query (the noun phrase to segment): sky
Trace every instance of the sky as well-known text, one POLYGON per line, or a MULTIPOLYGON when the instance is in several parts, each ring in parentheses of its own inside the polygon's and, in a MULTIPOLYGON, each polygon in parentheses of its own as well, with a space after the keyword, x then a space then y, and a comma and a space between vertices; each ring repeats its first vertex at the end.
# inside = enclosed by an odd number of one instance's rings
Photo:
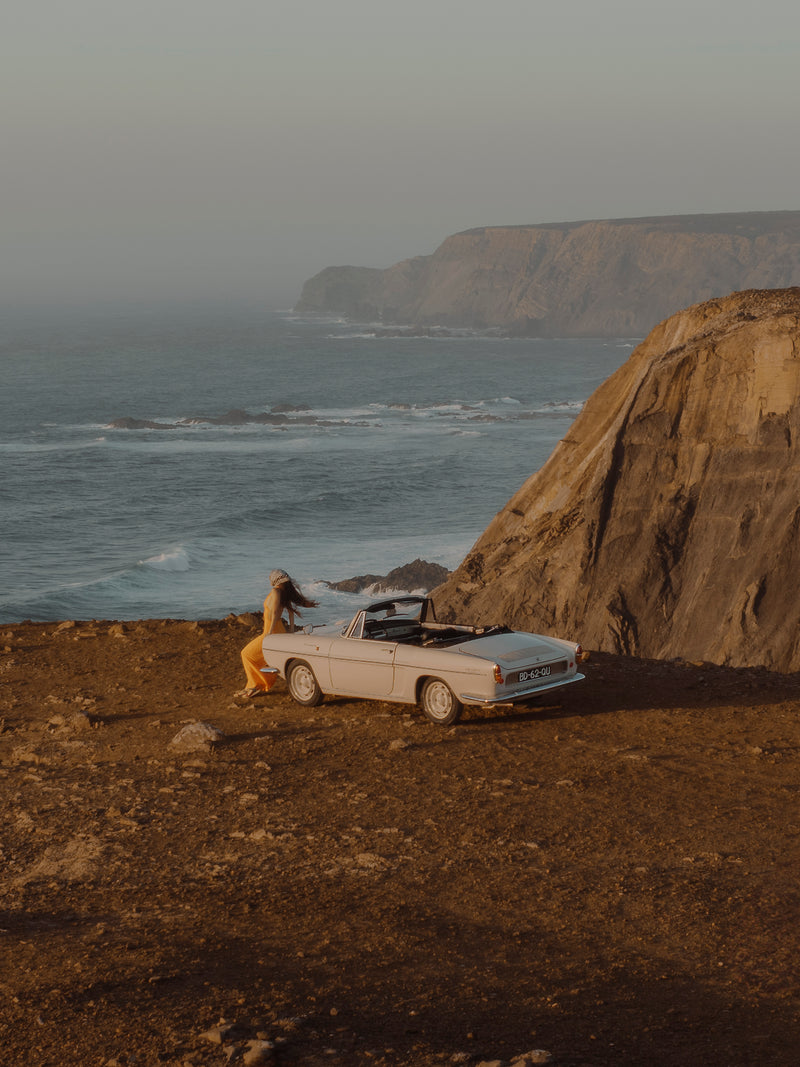
POLYGON ((164 301, 253 301, 275 309, 293 305, 305 280, 329 264, 386 267, 409 256, 430 254, 451 233, 480 226, 693 213, 800 209, 800 5, 792 0, 457 0, 17 0, 4 0, 0 25, 0 307, 164 301))

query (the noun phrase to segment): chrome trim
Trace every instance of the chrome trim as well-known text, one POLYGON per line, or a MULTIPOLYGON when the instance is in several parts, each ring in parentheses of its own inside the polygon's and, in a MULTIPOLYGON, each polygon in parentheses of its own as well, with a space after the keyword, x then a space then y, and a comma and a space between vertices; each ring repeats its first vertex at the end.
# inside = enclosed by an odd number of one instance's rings
POLYGON ((493 698, 488 698, 473 696, 466 694, 459 694, 459 700, 463 703, 468 703, 489 706, 515 703, 519 701, 546 691, 558 688, 585 679, 583 674, 577 673, 569 678, 528 689, 493 698))

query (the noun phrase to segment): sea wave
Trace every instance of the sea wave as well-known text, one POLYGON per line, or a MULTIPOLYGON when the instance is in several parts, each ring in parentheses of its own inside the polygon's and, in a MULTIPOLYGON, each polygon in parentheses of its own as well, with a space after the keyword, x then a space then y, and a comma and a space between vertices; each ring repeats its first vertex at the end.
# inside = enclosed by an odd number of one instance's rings
POLYGON ((380 434, 390 448, 390 439, 396 435, 398 444, 410 435, 429 435, 434 438, 467 427, 576 417, 584 407, 585 399, 563 398, 532 404, 513 396, 474 399, 452 398, 422 403, 391 401, 340 407, 322 407, 305 410, 301 416, 292 415, 278 425, 258 422, 230 425, 183 418, 156 430, 151 419, 147 429, 111 428, 97 424, 67 425, 45 442, 20 441, 0 442, 0 453, 19 456, 57 453, 64 458, 93 450, 146 455, 266 455, 283 458, 299 453, 312 453, 329 447, 327 442, 335 439, 339 448, 361 447, 365 436, 380 434))
MULTIPOLYGON (((504 395, 477 397, 443 397, 426 401, 394 399, 348 404, 306 404, 298 409, 282 403, 271 408, 248 411, 229 409, 220 413, 159 415, 142 414, 119 416, 104 424, 95 423, 68 428, 73 430, 112 432, 113 441, 129 435, 147 437, 157 433, 181 434, 207 437, 212 434, 256 434, 264 431, 351 427, 369 428, 379 424, 385 418, 467 417, 474 414, 489 413, 497 417, 513 418, 520 412, 579 411, 587 398, 550 399, 531 404, 519 396, 504 395)), ((94 442, 106 440, 99 436, 94 442)))
POLYGON ((86 440, 74 440, 62 437, 44 442, 28 441, 24 440, 0 442, 0 454, 17 455, 23 456, 57 452, 62 456, 67 456, 72 452, 80 452, 92 449, 96 449, 107 443, 105 436, 96 436, 86 440))
POLYGON ((291 310, 287 312, 276 312, 284 321, 288 322, 314 326, 318 325, 333 324, 347 325, 348 320, 340 315, 320 313, 302 313, 291 310))
POLYGON ((341 326, 341 330, 329 332, 325 338, 329 340, 360 340, 385 342, 390 343, 398 341, 422 342, 431 341, 437 342, 466 341, 493 342, 510 340, 509 337, 498 328, 479 329, 467 327, 458 327, 433 324, 424 326, 390 325, 381 322, 369 323, 360 323, 339 319, 326 319, 321 317, 315 320, 310 318, 305 321, 310 324, 341 326))
POLYGON ((547 414, 551 413, 560 414, 577 414, 581 412, 586 403, 585 399, 576 400, 551 401, 543 404, 536 408, 532 409, 534 414, 547 414))
POLYGON ((389 423, 398 427, 405 421, 417 423, 426 420, 475 420, 512 421, 526 415, 579 412, 585 400, 550 401, 531 408, 516 396, 471 399, 451 398, 422 403, 395 401, 377 402, 352 406, 312 407, 299 412, 280 414, 280 421, 272 422, 269 413, 253 413, 250 421, 237 420, 227 423, 224 416, 179 416, 169 422, 147 417, 114 420, 119 424, 91 425, 83 428, 111 431, 110 437, 95 438, 94 444, 132 440, 158 442, 175 437, 205 441, 223 440, 232 437, 255 438, 293 431, 365 430, 382 429, 389 423))
MULTIPOLYGON (((183 582, 183 575, 192 568, 188 547, 181 545, 119 568, 109 569, 70 581, 51 583, 37 589, 19 588, 0 598, 0 621, 28 618, 41 621, 69 618, 113 618, 161 617, 172 614, 158 609, 158 604, 169 599, 168 589, 173 578, 183 582)), ((191 603, 197 596, 190 582, 182 599, 191 603)))
POLYGON ((147 559, 139 561, 139 566, 150 567, 157 570, 186 572, 190 567, 190 561, 187 547, 182 545, 167 551, 162 552, 147 559))

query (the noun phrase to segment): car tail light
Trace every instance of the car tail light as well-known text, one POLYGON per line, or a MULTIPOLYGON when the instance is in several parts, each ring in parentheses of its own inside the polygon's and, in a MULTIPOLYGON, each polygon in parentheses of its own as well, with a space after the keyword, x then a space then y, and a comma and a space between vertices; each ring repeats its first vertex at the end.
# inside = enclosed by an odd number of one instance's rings
POLYGON ((500 667, 498 664, 494 664, 494 679, 496 683, 500 685, 504 684, 504 678, 500 667))

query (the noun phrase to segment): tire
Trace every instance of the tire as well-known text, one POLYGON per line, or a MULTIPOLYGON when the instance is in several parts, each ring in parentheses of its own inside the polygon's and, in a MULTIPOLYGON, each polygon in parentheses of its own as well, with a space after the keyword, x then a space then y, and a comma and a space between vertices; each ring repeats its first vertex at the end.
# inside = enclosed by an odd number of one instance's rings
POLYGON ((289 669, 287 680, 290 694, 295 702, 303 706, 313 707, 319 705, 323 699, 323 695, 311 667, 303 661, 296 661, 289 669))
POLYGON ((420 703, 424 715, 434 724, 444 726, 453 724, 457 721, 463 709, 463 705, 459 702, 447 684, 442 680, 435 678, 430 678, 424 684, 421 692, 420 703))

